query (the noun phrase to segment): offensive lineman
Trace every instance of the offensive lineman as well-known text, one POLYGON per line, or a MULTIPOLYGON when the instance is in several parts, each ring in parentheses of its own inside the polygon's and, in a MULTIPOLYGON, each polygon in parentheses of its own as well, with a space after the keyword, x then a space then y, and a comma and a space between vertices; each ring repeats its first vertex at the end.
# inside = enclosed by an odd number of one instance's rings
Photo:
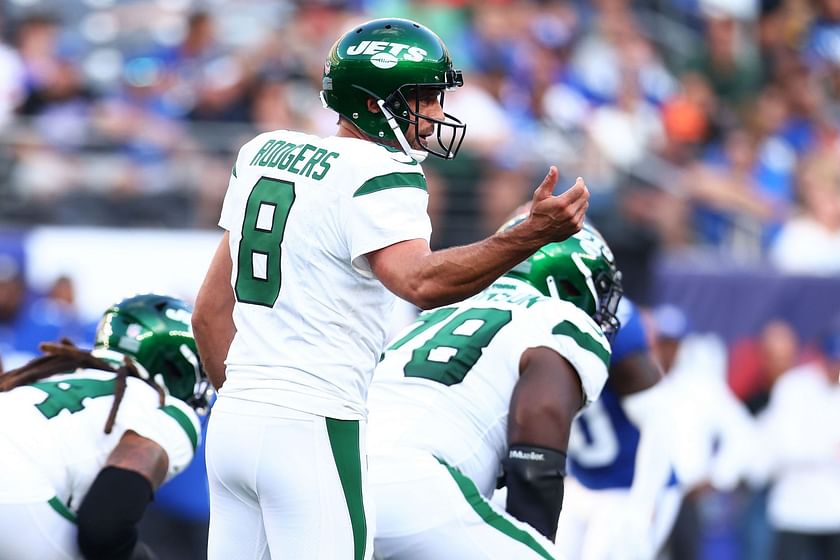
POLYGON ((410 20, 381 18, 357 26, 337 39, 324 65, 322 101, 339 115, 337 135, 323 138, 287 130, 268 132, 245 144, 237 157, 219 221, 225 231, 197 299, 194 323, 197 341, 211 379, 220 392, 208 430, 207 461, 211 500, 209 559, 217 560, 281 557, 303 559, 364 559, 371 554, 365 455, 366 390, 382 349, 394 293, 424 309, 447 304, 475 294, 546 243, 566 239, 581 228, 589 194, 581 179, 560 197, 550 195, 558 177, 554 166, 535 193, 532 213, 519 225, 475 244, 431 252, 426 183, 420 163, 429 153, 448 159, 456 156, 466 126, 443 112, 444 93, 463 85, 462 73, 454 68, 447 48, 432 31, 410 20))
POLYGON ((200 436, 198 418, 193 407, 205 408, 209 387, 199 362, 191 329, 191 309, 185 302, 165 296, 146 294, 126 299, 108 308, 98 326, 93 352, 82 351, 68 342, 44 345, 44 355, 0 377, 0 528, 0 558, 19 560, 69 559, 118 560, 148 560, 156 557, 138 538, 136 527, 156 489, 165 481, 183 470, 191 461, 200 436))
POLYGON ((596 399, 606 379, 611 348, 602 330, 611 331, 618 325, 614 315, 621 293, 620 278, 610 251, 596 230, 587 227, 564 242, 548 244, 478 295, 463 302, 425 312, 389 346, 375 374, 370 393, 369 449, 370 477, 377 513, 375 558, 400 560, 443 559, 554 559, 553 539, 562 502, 567 446, 572 419, 582 406, 596 399), (508 489, 506 513, 489 502, 502 464, 508 489), (570 301, 559 299, 560 290, 578 294, 570 301))

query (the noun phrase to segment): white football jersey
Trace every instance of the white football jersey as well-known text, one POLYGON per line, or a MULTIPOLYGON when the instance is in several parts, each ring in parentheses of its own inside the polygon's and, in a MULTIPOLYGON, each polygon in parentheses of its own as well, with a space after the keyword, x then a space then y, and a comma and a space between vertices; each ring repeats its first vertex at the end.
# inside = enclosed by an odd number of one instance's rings
MULTIPOLYGON (((486 497, 492 494, 501 461, 507 451, 507 420, 512 393, 519 378, 519 363, 524 350, 536 347, 551 348, 568 360, 578 373, 588 403, 597 398, 606 380, 610 353, 609 342, 595 322, 584 312, 571 303, 543 296, 534 288, 518 280, 503 277, 482 293, 461 303, 424 312, 391 343, 375 373, 369 396, 368 450, 371 456, 414 449, 433 454, 472 479, 486 497)), ((395 480, 403 477, 405 473, 394 473, 395 480)))
POLYGON ((221 396, 266 402, 338 419, 363 419, 366 414, 366 393, 376 362, 383 349, 394 296, 372 275, 365 254, 407 239, 429 239, 431 227, 427 212, 426 180, 419 165, 404 154, 364 140, 335 137, 322 138, 293 131, 275 131, 258 136, 243 147, 238 155, 222 210, 220 226, 229 231, 233 268, 231 281, 236 297, 233 317, 237 331, 227 357, 226 381, 221 396))
POLYGON ((168 396, 161 407, 158 392, 140 379, 128 377, 124 395, 119 407, 111 434, 104 433, 104 428, 113 403, 116 373, 83 368, 74 373, 57 375, 0 394, 0 503, 13 503, 56 500, 73 512, 79 507, 91 484, 126 431, 132 431, 159 444, 168 456, 167 480, 187 467, 192 459, 201 434, 198 417, 192 408, 176 398, 168 396))

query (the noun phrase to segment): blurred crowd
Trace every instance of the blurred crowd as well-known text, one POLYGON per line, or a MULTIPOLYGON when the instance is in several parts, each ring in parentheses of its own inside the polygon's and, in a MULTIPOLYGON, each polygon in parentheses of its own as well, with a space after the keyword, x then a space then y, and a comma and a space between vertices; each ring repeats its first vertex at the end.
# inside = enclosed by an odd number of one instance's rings
POLYGON ((840 378, 840 315, 821 326, 821 334, 812 342, 802 341, 788 322, 778 319, 767 321, 756 338, 741 340, 727 348, 716 334, 696 331, 689 316, 677 306, 659 305, 649 315, 653 336, 652 346, 666 374, 663 382, 671 403, 674 469, 684 494, 682 506, 667 545, 668 558, 745 560, 838 558, 840 554, 840 494, 840 378))
POLYGON ((548 164, 559 164, 565 186, 581 174, 592 191, 591 217, 638 254, 702 247, 743 262, 769 261, 786 271, 826 274, 840 273, 840 114, 840 0, 558 0, 554 1, 364 0, 296 2, 291 0, 148 0, 6 0, 0 4, 3 35, 0 50, 0 192, 4 222, 213 227, 236 148, 256 132, 286 127, 330 135, 336 126, 333 114, 321 108, 318 96, 324 55, 335 36, 358 20, 382 15, 411 17, 429 25, 442 36, 465 73, 466 86, 446 98, 446 110, 469 124, 463 154, 449 166, 428 165, 438 247, 472 240, 493 230, 523 199, 548 164))
MULTIPOLYGON (((589 216, 607 237, 625 274, 628 293, 643 304, 657 302, 648 292, 651 261, 662 253, 703 253, 725 262, 769 265, 784 273, 840 276, 840 0, 321 0, 0 0, 0 223, 24 228, 41 224, 207 228, 215 226, 236 149, 255 133, 284 127, 328 135, 335 131, 335 115, 321 107, 318 97, 324 56, 335 37, 354 23, 375 16, 405 16, 427 24, 445 40, 465 77, 465 86, 445 98, 445 110, 468 123, 466 138, 458 158, 441 166, 433 157, 425 164, 437 247, 470 242, 492 231, 523 201, 551 163, 560 166, 562 188, 583 175, 591 191, 589 216)), ((662 307, 649 313, 657 351, 682 414, 675 420, 688 448, 682 474, 689 493, 669 547, 673 558, 770 558, 773 535, 813 533, 840 541, 840 324, 829 325, 818 341, 803 341, 785 320, 769 320, 756 336, 727 346, 707 333, 694 333, 683 309, 662 307)), ((93 327, 77 319, 71 279, 61 278, 37 297, 24 284, 23 259, 0 254, 0 354, 8 367, 36 354, 38 342, 66 337, 89 347, 93 327)), ((186 476, 145 523, 164 540, 186 547, 173 557, 200 557, 206 523, 201 463, 193 480, 186 476), (195 535, 193 544, 166 534, 195 535)))

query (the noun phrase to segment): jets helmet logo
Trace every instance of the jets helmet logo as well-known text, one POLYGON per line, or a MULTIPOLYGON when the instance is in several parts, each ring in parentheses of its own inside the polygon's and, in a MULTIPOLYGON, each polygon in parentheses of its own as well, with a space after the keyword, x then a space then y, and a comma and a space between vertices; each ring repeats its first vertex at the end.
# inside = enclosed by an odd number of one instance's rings
POLYGON ((426 50, 422 48, 401 43, 396 43, 381 41, 376 41, 364 40, 357 44, 347 47, 347 56, 353 56, 366 55, 371 56, 371 63, 377 67, 385 69, 393 67, 401 60, 419 62, 423 60, 428 54, 426 50))

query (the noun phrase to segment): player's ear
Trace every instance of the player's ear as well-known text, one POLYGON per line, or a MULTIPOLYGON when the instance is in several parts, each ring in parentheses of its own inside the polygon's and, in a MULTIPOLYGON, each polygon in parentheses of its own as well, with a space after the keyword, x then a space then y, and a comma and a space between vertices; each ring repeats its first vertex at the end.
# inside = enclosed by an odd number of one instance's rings
POLYGON ((380 109, 376 101, 373 97, 368 97, 367 99, 367 103, 366 103, 368 111, 372 113, 379 113, 380 109))

